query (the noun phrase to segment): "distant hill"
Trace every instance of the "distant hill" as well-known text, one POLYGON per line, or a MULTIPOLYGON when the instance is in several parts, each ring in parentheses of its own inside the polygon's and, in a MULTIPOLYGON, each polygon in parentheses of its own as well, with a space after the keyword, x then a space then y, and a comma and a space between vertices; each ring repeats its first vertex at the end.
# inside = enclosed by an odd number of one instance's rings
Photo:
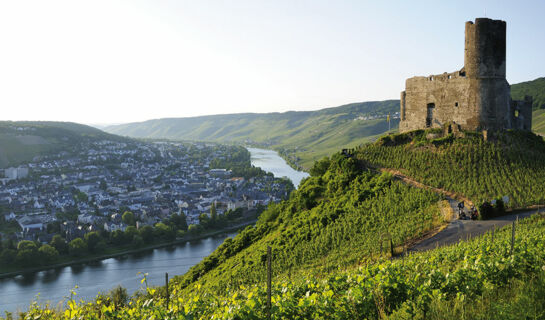
POLYGON ((126 139, 121 137, 109 134, 89 126, 67 122, 37 122, 21 121, 17 122, 7 121, 0 121, 0 168, 17 165, 22 162, 31 161, 34 157, 42 155, 47 155, 66 150, 71 150, 76 146, 83 142, 98 139, 108 139, 113 140, 126 139))
MULTIPOLYGON (((287 155, 295 155, 300 158, 299 164, 308 169, 314 161, 335 152, 344 147, 352 147, 370 140, 388 130, 388 125, 385 116, 389 113, 393 114, 399 110, 399 100, 356 103, 314 111, 295 111, 280 113, 270 113, 262 114, 252 113, 217 115, 185 118, 170 118, 153 120, 137 123, 132 123, 107 127, 105 131, 115 134, 144 138, 160 138, 222 142, 253 143, 283 151, 287 155), (371 117, 380 115, 380 119, 361 120, 365 117, 371 117)), ((398 125, 398 120, 392 120, 392 129, 396 129, 398 125)))
MULTIPOLYGON (((256 113, 230 114, 183 118, 167 118, 105 127, 105 131, 115 134, 143 138, 162 138, 188 140, 211 141, 227 143, 253 143, 275 149, 281 152, 283 156, 304 169, 309 169, 315 161, 336 152, 342 148, 351 148, 374 140, 389 129, 384 115, 389 113, 393 114, 399 111, 399 100, 354 103, 316 111, 273 113, 260 114, 256 113), (370 120, 360 120, 366 116, 381 116, 370 120)), ((539 78, 535 80, 511 85, 513 99, 523 99, 525 95, 532 95, 534 99, 534 131, 545 135, 545 116, 541 108, 545 108, 545 78, 539 78)), ((391 129, 397 132, 398 118, 391 122, 391 129)))
POLYGON ((534 80, 511 85, 511 95, 514 100, 523 100, 524 96, 528 95, 533 97, 533 109, 536 110, 541 109, 545 109, 545 76, 534 80))

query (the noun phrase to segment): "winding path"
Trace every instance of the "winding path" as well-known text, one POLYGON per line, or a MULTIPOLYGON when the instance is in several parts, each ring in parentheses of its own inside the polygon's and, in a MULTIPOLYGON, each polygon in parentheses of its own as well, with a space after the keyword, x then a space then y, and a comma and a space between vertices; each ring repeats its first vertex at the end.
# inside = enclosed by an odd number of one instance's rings
MULTIPOLYGON (((515 214, 508 215, 488 220, 462 220, 455 218, 449 222, 445 229, 430 237, 417 242, 409 247, 408 251, 424 251, 433 249, 439 246, 454 244, 462 240, 482 235, 495 228, 500 228, 511 223, 517 219, 521 219, 526 218, 539 211, 536 209, 528 209, 515 214)), ((397 170, 385 168, 380 168, 381 171, 390 173, 396 178, 413 187, 427 189, 446 196, 454 212, 457 212, 457 207, 458 201, 465 201, 466 208, 475 205, 469 199, 462 195, 457 193, 447 191, 443 189, 430 186, 421 183, 405 175, 397 170)))

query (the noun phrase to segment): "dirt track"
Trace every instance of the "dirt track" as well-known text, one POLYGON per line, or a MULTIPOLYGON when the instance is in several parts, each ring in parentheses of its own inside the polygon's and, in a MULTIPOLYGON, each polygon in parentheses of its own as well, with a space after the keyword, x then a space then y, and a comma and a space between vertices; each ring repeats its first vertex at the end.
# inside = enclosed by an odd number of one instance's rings
MULTIPOLYGON (((424 251, 433 249, 439 246, 450 245, 466 239, 482 235, 495 228, 499 228, 509 224, 516 220, 517 218, 522 219, 530 216, 538 211, 537 209, 529 209, 518 213, 483 221, 479 220, 460 220, 456 218, 449 223, 446 228, 436 234, 417 243, 411 246, 407 251, 424 251)), ((469 199, 459 194, 423 184, 405 175, 397 170, 385 168, 380 168, 381 171, 390 173, 396 178, 413 187, 427 189, 446 196, 454 212, 458 212, 457 205, 459 201, 464 201, 466 209, 474 205, 469 199)))

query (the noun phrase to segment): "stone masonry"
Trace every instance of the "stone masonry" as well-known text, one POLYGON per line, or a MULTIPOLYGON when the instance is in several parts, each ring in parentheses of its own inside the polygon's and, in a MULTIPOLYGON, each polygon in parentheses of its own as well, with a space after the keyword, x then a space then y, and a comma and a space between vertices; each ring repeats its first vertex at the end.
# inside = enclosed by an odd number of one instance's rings
POLYGON ((448 132, 455 130, 499 130, 510 129, 531 130, 532 114, 532 98, 528 96, 522 101, 513 101, 510 96, 510 87, 506 79, 506 21, 478 18, 473 22, 466 22, 465 29, 465 43, 464 66, 460 71, 435 75, 414 77, 406 80, 406 89, 401 93, 400 110, 401 117, 400 132, 429 128, 447 128, 448 132))

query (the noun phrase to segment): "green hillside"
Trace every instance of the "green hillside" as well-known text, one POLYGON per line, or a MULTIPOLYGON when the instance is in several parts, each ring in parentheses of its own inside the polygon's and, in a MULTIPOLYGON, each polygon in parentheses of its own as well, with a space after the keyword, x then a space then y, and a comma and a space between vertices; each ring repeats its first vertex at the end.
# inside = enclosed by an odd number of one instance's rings
MULTIPOLYGON (((399 111, 399 100, 389 100, 385 101, 357 103, 315 111, 256 114, 251 113, 219 115, 185 118, 174 118, 151 120, 139 123, 133 123, 108 127, 104 130, 110 133, 134 137, 149 138, 163 138, 187 140, 212 141, 227 143, 254 143, 279 150, 288 158, 294 155, 293 163, 297 163, 308 170, 314 161, 335 152, 344 147, 350 148, 374 139, 388 130, 388 125, 384 115, 399 111), (372 120, 357 120, 361 116, 381 116, 384 118, 372 120)), ((396 129, 398 125, 398 120, 392 120, 392 129, 396 129)))
POLYGON ((298 190, 294 191, 289 200, 270 208, 263 213, 255 227, 246 229, 231 241, 227 241, 212 254, 178 280, 182 287, 191 289, 191 284, 196 281, 204 288, 220 292, 233 284, 247 284, 264 279, 262 271, 263 253, 268 244, 276 251, 275 268, 282 274, 296 273, 302 270, 312 270, 317 273, 328 272, 333 269, 347 267, 380 254, 382 239, 392 239, 394 246, 406 243, 442 222, 440 198, 435 193, 410 187, 396 180, 386 173, 379 174, 369 168, 384 168, 395 169, 424 184, 460 194, 469 198, 477 205, 505 196, 510 196, 506 207, 517 208, 543 203, 545 199, 545 143, 542 138, 531 133, 512 131, 490 137, 486 142, 481 135, 467 133, 465 138, 437 137, 436 130, 386 136, 375 142, 356 149, 352 157, 346 158, 340 154, 318 161, 310 171, 311 177, 303 181, 298 190))
MULTIPOLYGON (((429 176, 450 180, 458 177, 448 157, 441 158, 444 174, 437 174, 440 163, 431 167, 431 159, 415 150, 423 150, 432 155, 456 155, 455 150, 476 150, 475 158, 505 173, 513 182, 506 187, 528 193, 533 191, 524 182, 526 169, 532 170, 545 161, 537 157, 545 148, 545 142, 540 138, 527 133, 510 132, 494 141, 485 141, 480 137, 426 139, 425 133, 417 132, 407 135, 390 136, 356 150, 353 157, 346 157, 338 153, 315 164, 308 179, 286 201, 268 208, 260 217, 255 226, 248 227, 232 239, 227 240, 210 255, 184 275, 177 277, 170 282, 168 303, 165 288, 151 288, 131 298, 130 302, 103 295, 90 302, 69 301, 67 309, 57 312, 34 305, 26 318, 65 319, 81 318, 112 319, 174 318, 179 319, 266 319, 266 247, 271 245, 273 278, 271 318, 276 319, 515 319, 521 318, 540 319, 545 315, 545 304, 542 299, 545 281, 545 219, 538 215, 518 223, 514 245, 511 253, 511 229, 506 228, 473 240, 422 253, 391 259, 390 245, 398 255, 402 246, 443 222, 443 202, 437 194, 405 185, 386 173, 380 173, 367 167, 370 161, 393 161, 391 154, 399 155, 398 148, 405 148, 407 156, 404 161, 430 164, 429 176), (517 151, 524 160, 517 163, 522 166, 513 172, 509 164, 517 151), (514 147, 508 141, 516 141, 519 149, 502 153, 501 148, 514 147)), ((458 158, 461 162, 459 171, 471 163, 458 158)), ((468 158, 473 158, 472 153, 461 152, 468 158)))
POLYGON ((20 163, 30 161, 37 156, 53 154, 62 151, 72 150, 77 145, 83 142, 98 139, 108 139, 113 140, 124 139, 85 125, 67 122, 33 122, 21 121, 17 122, 7 121, 0 121, 0 168, 16 165, 20 163))
MULTIPOLYGON (((226 143, 252 143, 276 149, 293 164, 306 170, 310 169, 314 161, 330 155, 342 148, 350 148, 373 141, 388 130, 385 114, 399 112, 399 100, 356 103, 316 111, 257 114, 251 113, 218 115, 187 118, 168 118, 111 126, 104 129, 108 132, 127 136, 145 138, 162 138, 221 142, 226 143), (383 118, 371 120, 357 120, 359 116, 379 115, 383 118)), ((539 78, 535 80, 511 85, 513 99, 523 99, 526 94, 534 97, 534 114, 533 127, 535 132, 545 134, 545 117, 541 111, 545 106, 545 78, 539 78)), ((392 121, 392 131, 398 128, 398 119, 392 121)))
POLYGON ((545 109, 545 76, 534 80, 511 85, 511 95, 514 100, 523 100, 526 95, 533 96, 533 109, 536 110, 541 109, 545 109))
POLYGON ((361 147, 357 152, 357 158, 374 166, 395 169, 422 183, 464 195, 478 204, 505 196, 511 198, 506 207, 518 208, 545 203, 545 143, 541 137, 529 132, 511 131, 495 134, 485 141, 480 133, 466 133, 466 138, 461 139, 450 136, 439 138, 426 138, 432 131, 420 130, 408 133, 386 136, 375 143, 361 147))

